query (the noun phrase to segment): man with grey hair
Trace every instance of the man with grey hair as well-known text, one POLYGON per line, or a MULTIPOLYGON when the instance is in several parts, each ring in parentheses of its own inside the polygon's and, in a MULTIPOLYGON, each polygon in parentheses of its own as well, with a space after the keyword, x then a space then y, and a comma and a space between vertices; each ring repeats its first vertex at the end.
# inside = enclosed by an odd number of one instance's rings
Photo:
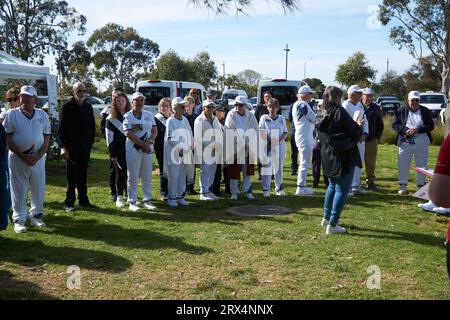
POLYGON ((65 204, 65 210, 69 212, 75 210, 74 206, 75 200, 75 188, 78 192, 79 207, 87 209, 96 208, 89 201, 87 190, 87 168, 92 146, 94 142, 95 132, 95 123, 92 105, 85 101, 86 95, 86 89, 83 83, 77 82, 73 87, 73 98, 62 106, 60 116, 57 141, 61 150, 61 155, 66 162, 67 182, 67 190, 65 204))

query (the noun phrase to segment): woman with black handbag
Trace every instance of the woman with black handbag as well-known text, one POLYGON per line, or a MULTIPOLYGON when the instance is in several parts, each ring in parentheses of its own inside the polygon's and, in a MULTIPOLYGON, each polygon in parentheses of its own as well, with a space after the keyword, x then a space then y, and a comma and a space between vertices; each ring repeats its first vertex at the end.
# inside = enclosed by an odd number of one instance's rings
POLYGON ((337 87, 331 86, 324 91, 322 110, 324 117, 317 127, 320 141, 322 142, 321 149, 322 167, 323 165, 324 175, 328 177, 330 183, 325 197, 324 212, 324 217, 321 225, 326 228, 326 234, 342 234, 347 232, 346 229, 338 225, 352 182, 355 169, 357 167, 361 168, 362 164, 357 145, 360 140, 364 124, 364 120, 354 121, 342 106, 342 99, 343 91, 337 87))

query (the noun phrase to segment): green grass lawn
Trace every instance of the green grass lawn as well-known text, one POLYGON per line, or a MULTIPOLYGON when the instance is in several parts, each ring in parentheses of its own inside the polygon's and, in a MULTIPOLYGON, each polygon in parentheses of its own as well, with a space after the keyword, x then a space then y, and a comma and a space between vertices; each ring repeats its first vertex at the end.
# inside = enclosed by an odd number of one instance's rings
MULTIPOLYGON (((95 145, 89 172, 90 200, 101 208, 95 211, 77 211, 69 214, 62 210, 65 193, 64 167, 62 162, 49 164, 45 206, 48 228, 37 230, 30 227, 28 234, 16 235, 11 228, 0 234, 0 298, 39 299, 450 299, 450 286, 445 267, 444 237, 448 220, 417 209, 420 200, 397 195, 396 147, 385 145, 381 147, 378 163, 378 173, 381 190, 368 196, 357 196, 350 199, 343 213, 342 224, 350 230, 348 235, 328 237, 320 226, 325 188, 321 186, 314 197, 304 198, 292 196, 295 191, 296 177, 290 176, 288 159, 285 164, 285 183, 290 197, 262 199, 260 183, 253 183, 258 204, 282 205, 291 208, 292 214, 270 218, 243 218, 230 215, 224 211, 233 204, 227 199, 213 203, 200 203, 197 197, 187 197, 192 204, 189 208, 172 209, 155 199, 158 211, 133 213, 117 210, 110 200, 107 173, 109 166, 103 140, 95 145), (67 266, 75 265, 81 267, 81 290, 67 289, 67 266), (366 285, 369 275, 367 270, 372 264, 381 268, 381 290, 369 290, 366 285)), ((156 170, 153 179, 153 196, 159 200, 159 180, 156 170)), ((435 163, 437 148, 432 146, 430 164, 435 163)))

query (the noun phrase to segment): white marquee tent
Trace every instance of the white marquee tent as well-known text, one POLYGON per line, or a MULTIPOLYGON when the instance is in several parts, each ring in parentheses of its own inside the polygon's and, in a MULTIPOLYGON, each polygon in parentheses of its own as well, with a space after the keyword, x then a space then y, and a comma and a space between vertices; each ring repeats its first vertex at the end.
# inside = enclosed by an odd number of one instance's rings
POLYGON ((28 79, 31 81, 42 80, 47 82, 47 91, 49 106, 49 115, 55 116, 57 113, 57 80, 56 76, 50 74, 49 68, 44 66, 33 64, 22 60, 0 51, 0 79, 28 79))

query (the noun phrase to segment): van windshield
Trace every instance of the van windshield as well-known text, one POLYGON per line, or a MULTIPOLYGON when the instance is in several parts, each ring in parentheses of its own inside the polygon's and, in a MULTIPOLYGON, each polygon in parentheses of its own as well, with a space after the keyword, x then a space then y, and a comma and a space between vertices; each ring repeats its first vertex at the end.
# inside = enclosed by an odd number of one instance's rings
POLYGON ((228 93, 227 94, 223 94, 222 99, 224 100, 226 99, 231 100, 235 100, 238 95, 239 94, 228 93))
POLYGON ((298 87, 294 86, 267 86, 261 88, 261 98, 260 96, 262 102, 264 101, 263 96, 266 91, 270 91, 273 95, 273 97, 279 100, 280 105, 290 105, 296 102, 297 100, 298 87))
POLYGON ((145 105, 158 105, 159 101, 163 98, 169 98, 171 97, 170 92, 170 88, 166 87, 140 87, 139 90, 145 97, 145 105))
POLYGON ((443 104, 445 103, 445 99, 443 95, 420 95, 420 103, 427 104, 443 104))

